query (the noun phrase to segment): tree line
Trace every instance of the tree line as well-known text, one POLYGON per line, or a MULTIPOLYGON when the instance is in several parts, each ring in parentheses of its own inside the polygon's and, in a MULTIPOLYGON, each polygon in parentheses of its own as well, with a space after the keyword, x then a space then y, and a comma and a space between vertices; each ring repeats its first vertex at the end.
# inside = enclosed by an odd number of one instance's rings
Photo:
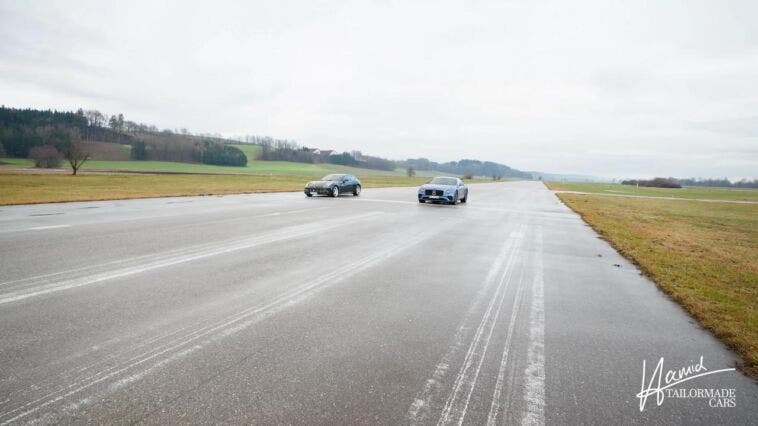
POLYGON ((728 178, 714 179, 688 178, 677 179, 679 183, 684 186, 707 187, 743 188, 758 188, 758 179, 749 180, 744 178, 738 181, 732 182, 728 178))
POLYGON ((257 140, 257 145, 262 146, 259 155, 259 159, 269 161, 286 161, 306 163, 325 163, 371 169, 393 171, 398 167, 397 162, 374 156, 364 155, 359 151, 336 153, 298 145, 296 142, 285 140, 273 140, 264 138, 257 140))
MULTIPOLYGON (((77 132, 77 140, 94 144, 103 143, 130 145, 130 159, 216 164, 234 166, 245 166, 248 160, 242 151, 230 145, 231 140, 212 134, 194 134, 185 128, 171 130, 129 120, 121 114, 108 115, 93 109, 80 109, 75 112, 10 108, 2 106, 0 110, 0 151, 11 157, 29 158, 33 154, 41 167, 54 163, 55 149, 60 157, 63 146, 71 140, 72 132, 77 132), (34 147, 46 148, 32 151, 34 147)), ((325 163, 389 171, 399 168, 409 170, 432 170, 462 176, 486 176, 498 180, 502 178, 532 178, 532 174, 514 169, 499 163, 467 159, 442 163, 435 162, 422 158, 395 161, 375 156, 365 155, 359 151, 345 152, 336 152, 300 146, 295 141, 264 136, 248 135, 234 138, 234 142, 260 145, 259 159, 311 163, 325 163)), ((84 144, 84 148, 93 149, 93 145, 84 144)))
POLYGON ((226 145, 223 139, 212 137, 191 135, 185 128, 174 131, 169 129, 159 130, 156 126, 139 123, 125 119, 122 113, 108 116, 96 110, 86 110, 80 109, 75 112, 9 108, 2 106, 0 110, 0 146, 6 156, 22 158, 32 158, 39 167, 57 167, 55 159, 64 157, 64 148, 72 144, 81 144, 81 151, 93 150, 93 145, 87 143, 113 143, 131 146, 131 158, 137 160, 151 160, 185 162, 200 162, 210 164, 235 166, 246 165, 247 159, 243 152, 232 146, 226 145))
POLYGON ((750 179, 742 179, 733 183, 728 178, 716 179, 688 178, 677 179, 672 177, 665 178, 660 177, 647 180, 639 179, 630 179, 621 181, 621 185, 631 185, 647 187, 672 188, 681 188, 684 186, 693 187, 712 187, 735 188, 758 188, 758 179, 748 180, 750 179))

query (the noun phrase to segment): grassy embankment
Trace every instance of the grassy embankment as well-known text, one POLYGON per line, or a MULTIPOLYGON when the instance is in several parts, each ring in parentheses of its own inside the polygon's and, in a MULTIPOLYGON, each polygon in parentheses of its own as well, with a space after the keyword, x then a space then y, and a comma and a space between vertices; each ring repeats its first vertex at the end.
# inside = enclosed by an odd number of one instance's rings
POLYGON ((575 211, 600 234, 624 255, 637 264, 643 272, 653 279, 663 291, 680 304, 705 327, 740 354, 745 361, 744 370, 755 377, 758 373, 758 204, 744 204, 694 201, 690 199, 709 199, 758 201, 758 190, 745 190, 698 188, 670 189, 640 188, 618 185, 549 183, 550 189, 588 192, 596 194, 558 194, 562 201, 575 211), (676 197, 684 200, 620 197, 601 194, 619 194, 676 197))

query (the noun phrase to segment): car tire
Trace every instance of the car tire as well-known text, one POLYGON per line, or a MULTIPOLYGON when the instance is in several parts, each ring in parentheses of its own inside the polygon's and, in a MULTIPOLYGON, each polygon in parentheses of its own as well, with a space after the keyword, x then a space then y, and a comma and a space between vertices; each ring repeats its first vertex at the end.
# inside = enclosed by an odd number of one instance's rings
POLYGON ((456 205, 458 201, 458 192, 456 191, 451 202, 449 203, 452 205, 456 205))
POLYGON ((359 196, 361 192, 361 187, 360 185, 356 185, 354 188, 353 193, 354 196, 359 196))
POLYGON ((467 201, 468 193, 466 193, 466 196, 459 201, 462 203, 466 203, 467 201))
POLYGON ((419 198, 418 202, 423 204, 426 202, 424 200, 420 199, 419 198))
POLYGON ((308 191, 310 192, 306 192, 305 194, 307 197, 311 197, 313 196, 312 192, 308 191))
POLYGON ((331 197, 338 197, 339 195, 339 188, 338 186, 334 186, 332 189, 331 193, 331 197))

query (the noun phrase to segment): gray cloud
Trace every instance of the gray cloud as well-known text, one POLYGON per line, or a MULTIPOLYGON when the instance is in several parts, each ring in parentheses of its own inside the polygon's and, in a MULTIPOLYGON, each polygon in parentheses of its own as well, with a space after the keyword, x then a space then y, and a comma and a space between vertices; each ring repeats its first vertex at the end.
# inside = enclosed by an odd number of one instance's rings
POLYGON ((754 177, 758 168, 758 145, 754 114, 758 105, 758 13, 756 2, 568 2, 293 2, 132 2, 109 4, 98 2, 0 2, 0 91, 4 105, 50 108, 94 108, 165 127, 186 127, 199 132, 268 134, 326 148, 353 149, 394 158, 425 156, 440 162, 465 157, 501 161, 519 169, 625 177, 660 175, 754 177))

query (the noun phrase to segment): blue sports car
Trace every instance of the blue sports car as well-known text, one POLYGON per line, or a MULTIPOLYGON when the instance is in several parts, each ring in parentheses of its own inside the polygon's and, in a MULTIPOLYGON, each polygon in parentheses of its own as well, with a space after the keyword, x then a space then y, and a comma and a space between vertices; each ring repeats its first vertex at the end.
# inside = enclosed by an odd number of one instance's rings
POLYGON ((419 203, 424 203, 428 201, 433 202, 442 202, 451 204, 455 204, 459 201, 465 203, 468 198, 468 187, 464 184, 462 180, 456 177, 436 177, 420 187, 417 194, 419 203))

